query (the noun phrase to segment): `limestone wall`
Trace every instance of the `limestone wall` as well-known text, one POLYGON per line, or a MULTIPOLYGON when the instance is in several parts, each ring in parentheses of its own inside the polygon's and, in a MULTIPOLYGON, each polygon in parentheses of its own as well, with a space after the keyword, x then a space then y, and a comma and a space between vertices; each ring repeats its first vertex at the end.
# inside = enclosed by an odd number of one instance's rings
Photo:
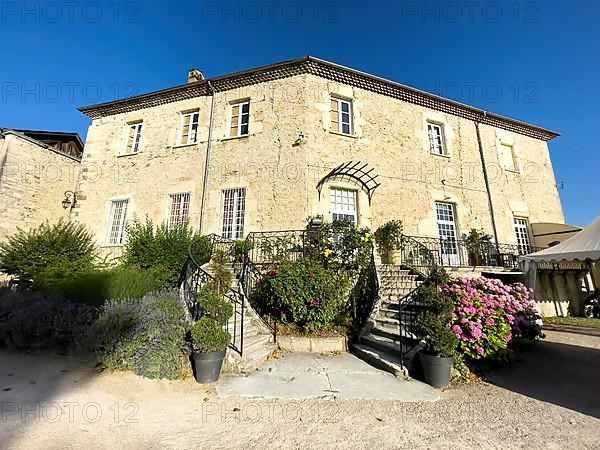
POLYGON ((65 191, 74 189, 78 174, 79 164, 77 160, 24 138, 8 133, 4 138, 0 138, 0 241, 15 232, 17 228, 28 229, 36 226, 46 220, 54 222, 61 218, 69 218, 69 212, 63 208, 61 203, 64 198, 65 191))
MULTIPOLYGON (((350 160, 367 162, 379 176, 380 185, 370 204, 364 191, 359 192, 359 224, 375 227, 390 219, 403 219, 407 234, 437 236, 435 201, 448 201, 456 204, 459 234, 478 227, 492 233, 491 220, 475 126, 471 121, 346 85, 340 85, 312 75, 301 75, 216 94, 213 136, 203 233, 220 232, 222 188, 247 187, 245 234, 250 231, 304 228, 306 217, 318 214, 329 215, 329 187, 338 185, 358 187, 336 179, 325 186, 319 198, 316 184, 333 167, 350 160), (330 94, 353 100, 355 136, 345 136, 330 132, 330 94), (229 102, 248 98, 250 102, 250 134, 246 137, 227 139, 229 102), (449 156, 430 154, 426 128, 427 119, 444 124, 449 156), (298 140, 301 131, 305 139, 298 140)), ((191 192, 190 219, 193 225, 199 225, 204 163, 206 157, 211 97, 203 97, 96 119, 90 126, 78 189, 80 202, 72 215, 94 229, 101 244, 105 243, 110 201, 117 198, 130 198, 129 217, 148 215, 158 222, 167 218, 170 193, 191 192), (181 124, 181 112, 198 108, 200 112, 199 143, 187 146, 177 145, 181 124), (143 119, 143 137, 140 154, 119 156, 126 144, 128 124, 143 119)), ((516 243, 512 215, 524 217, 531 221, 565 223, 546 142, 486 126, 481 126, 481 136, 489 174, 500 242, 516 243), (504 142, 514 146, 518 154, 520 174, 506 170, 499 154, 499 145, 504 142)))

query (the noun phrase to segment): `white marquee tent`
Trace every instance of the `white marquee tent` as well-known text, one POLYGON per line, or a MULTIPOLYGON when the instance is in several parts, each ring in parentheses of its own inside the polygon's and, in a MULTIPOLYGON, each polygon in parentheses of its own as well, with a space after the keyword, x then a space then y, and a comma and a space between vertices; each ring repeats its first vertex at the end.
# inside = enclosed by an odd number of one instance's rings
POLYGON ((596 261, 600 260, 600 215, 592 223, 572 237, 553 247, 548 248, 526 256, 521 258, 526 261, 547 262, 574 261, 596 261))
MULTIPOLYGON (((555 246, 521 257, 524 267, 524 272, 530 288, 536 290, 538 269, 560 277, 565 270, 574 269, 589 271, 593 288, 600 289, 600 215, 592 223, 570 238, 555 246)), ((561 293, 560 297, 574 297, 573 293, 577 286, 571 286, 571 295, 561 293)))

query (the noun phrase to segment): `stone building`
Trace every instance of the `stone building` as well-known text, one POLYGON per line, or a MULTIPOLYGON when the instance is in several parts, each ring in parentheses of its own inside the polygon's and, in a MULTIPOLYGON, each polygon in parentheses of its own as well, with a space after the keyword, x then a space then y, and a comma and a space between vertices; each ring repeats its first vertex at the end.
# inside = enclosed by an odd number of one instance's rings
POLYGON ((71 204, 73 200, 73 191, 77 181, 83 145, 77 133, 60 133, 44 131, 0 129, 0 242, 20 228, 25 230, 37 226, 47 220, 55 223, 60 217, 69 218, 70 203, 65 209, 63 203, 66 191, 71 204))
MULTIPOLYGON (((390 219, 403 219, 405 233, 425 240, 445 265, 469 265, 457 244, 470 229, 482 229, 499 254, 528 253, 532 242, 531 223, 565 223, 547 143, 559 134, 546 129, 469 106, 311 56, 208 79, 199 70, 191 70, 186 84, 130 98, 81 108, 91 120, 72 217, 85 223, 96 233, 100 245, 116 253, 123 242, 125 221, 149 215, 155 222, 188 220, 203 231, 239 240, 252 231, 304 229, 308 217, 344 218, 374 229, 390 219)), ((501 265, 498 259, 485 265, 501 265)))

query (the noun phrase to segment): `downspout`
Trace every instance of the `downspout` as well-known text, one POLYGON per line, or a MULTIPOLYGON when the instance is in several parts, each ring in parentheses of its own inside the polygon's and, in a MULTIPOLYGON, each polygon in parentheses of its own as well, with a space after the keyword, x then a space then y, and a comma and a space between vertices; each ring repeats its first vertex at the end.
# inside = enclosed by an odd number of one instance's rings
MULTIPOLYGON (((491 193, 489 180, 483 146, 480 133, 479 122, 477 119, 475 122, 477 139, 479 150, 483 171, 485 186, 488 198, 488 203, 491 216, 491 221, 493 232, 494 241, 497 249, 499 249, 499 245, 497 229, 492 197, 491 193)), ((484 110, 483 117, 485 117, 487 113, 484 110)))
POLYGON ((212 143, 212 135, 214 116, 215 96, 215 92, 211 83, 208 79, 207 83, 211 96, 211 104, 208 134, 208 139, 206 153, 204 173, 201 203, 199 231, 202 235, 204 226, 204 215, 206 195, 208 184, 209 166, 212 143))

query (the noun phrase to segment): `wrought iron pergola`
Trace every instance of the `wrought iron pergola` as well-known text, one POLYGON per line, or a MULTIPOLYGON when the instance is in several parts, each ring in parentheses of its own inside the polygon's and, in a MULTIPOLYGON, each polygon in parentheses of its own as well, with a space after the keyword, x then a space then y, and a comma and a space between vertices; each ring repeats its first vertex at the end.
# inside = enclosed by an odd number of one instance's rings
POLYGON ((360 185, 366 192, 368 196, 370 204, 375 190, 381 185, 377 180, 378 176, 377 174, 373 174, 374 168, 370 167, 367 163, 349 161, 338 166, 333 169, 318 182, 317 187, 320 199, 322 188, 327 181, 333 179, 339 179, 343 180, 348 179, 352 180, 360 185))

